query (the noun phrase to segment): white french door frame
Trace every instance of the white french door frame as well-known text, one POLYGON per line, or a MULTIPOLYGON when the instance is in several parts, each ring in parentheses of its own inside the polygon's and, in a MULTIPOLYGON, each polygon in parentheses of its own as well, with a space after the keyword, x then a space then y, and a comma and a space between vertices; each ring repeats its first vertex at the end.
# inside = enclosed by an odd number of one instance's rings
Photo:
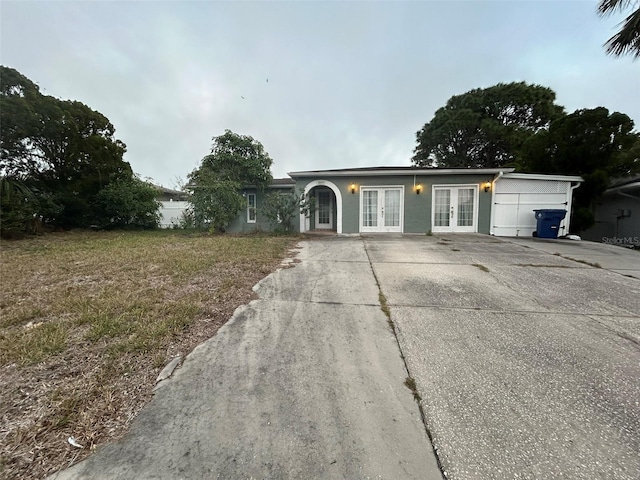
POLYGON ((476 233, 478 229, 479 189, 478 184, 441 184, 432 186, 431 219, 432 233, 476 233), (457 226, 458 208, 458 189, 473 189, 473 218, 471 226, 457 226), (436 206, 436 190, 450 190, 450 195, 449 200, 450 220, 448 226, 435 226, 436 206))
POLYGON ((402 233, 404 230, 404 199, 405 191, 403 185, 364 185, 360 187, 359 202, 359 231, 362 233, 402 233), (399 191, 399 225, 386 227, 384 225, 384 211, 385 197, 386 193, 380 194, 381 192, 392 191, 392 190, 399 191), (378 191, 377 225, 374 227, 364 227, 363 205, 364 191, 378 191))
POLYGON ((317 189, 316 192, 315 224, 315 229, 327 229, 329 230, 333 228, 333 204, 332 191, 329 189, 317 189), (320 224, 320 195, 326 193, 328 198, 329 218, 328 216, 329 222, 320 224))

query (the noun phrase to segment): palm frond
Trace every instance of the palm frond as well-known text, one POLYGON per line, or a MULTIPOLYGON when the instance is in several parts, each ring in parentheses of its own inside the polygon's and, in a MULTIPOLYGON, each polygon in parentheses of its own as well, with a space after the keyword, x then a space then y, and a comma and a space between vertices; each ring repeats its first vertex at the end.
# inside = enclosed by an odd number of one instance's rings
MULTIPOLYGON (((608 54, 618 56, 629 53, 633 55, 634 59, 640 58, 640 7, 625 18, 627 19, 620 23, 621 27, 618 33, 612 37, 605 43, 605 47, 608 54)), ((610 3, 615 0, 609 0, 610 3)))

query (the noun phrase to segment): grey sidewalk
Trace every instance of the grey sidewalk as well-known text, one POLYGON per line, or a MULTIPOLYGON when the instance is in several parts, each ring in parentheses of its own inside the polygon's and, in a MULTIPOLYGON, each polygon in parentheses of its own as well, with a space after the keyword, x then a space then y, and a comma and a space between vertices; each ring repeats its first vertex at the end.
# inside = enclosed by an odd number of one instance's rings
POLYGON ((52 477, 57 480, 134 478, 155 479, 249 478, 406 479, 442 479, 433 451, 410 391, 403 384, 406 374, 399 350, 378 303, 378 289, 361 239, 336 239, 302 242, 298 258, 303 262, 268 276, 257 288, 260 299, 239 310, 217 335, 194 350, 179 370, 158 389, 152 401, 139 414, 125 438, 104 447, 83 462, 52 477))

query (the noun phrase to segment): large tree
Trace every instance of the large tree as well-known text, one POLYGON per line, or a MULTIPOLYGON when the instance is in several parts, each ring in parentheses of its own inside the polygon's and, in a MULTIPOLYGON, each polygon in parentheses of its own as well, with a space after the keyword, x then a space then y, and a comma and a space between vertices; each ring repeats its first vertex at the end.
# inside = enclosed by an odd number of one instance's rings
POLYGON ((252 186, 262 190, 266 189, 272 181, 271 169, 272 161, 262 144, 249 136, 237 134, 227 129, 224 134, 213 138, 211 154, 203 158, 199 167, 189 174, 187 189, 191 191, 190 202, 192 207, 195 226, 199 228, 209 228, 222 232, 240 210, 246 206, 246 199, 240 194, 242 186, 252 186))
POLYGON ((584 183, 576 190, 574 205, 577 211, 576 221, 571 224, 578 230, 586 228, 594 221, 589 213, 593 203, 609 185, 611 178, 628 176, 640 172, 640 159, 638 153, 639 135, 633 130, 634 122, 625 114, 617 112, 610 113, 604 106, 592 109, 581 109, 553 121, 548 130, 542 130, 525 142, 522 149, 522 169, 527 172, 558 174, 573 174, 582 176, 584 183))
POLYGON ((484 89, 475 89, 463 94, 451 97, 444 107, 437 110, 432 120, 423 126, 417 133, 417 143, 412 161, 416 166, 460 168, 484 168, 510 166, 514 163, 518 152, 525 140, 538 131, 547 127, 552 120, 563 114, 563 108, 555 104, 556 93, 546 87, 519 82, 518 83, 500 84, 484 89))
POLYGON ((0 100, 1 104, 0 113, 0 174, 12 177, 23 176, 33 168, 32 159, 28 152, 31 147, 29 140, 33 133, 38 127, 38 117, 36 111, 42 96, 37 85, 14 69, 0 66, 0 100))
POLYGON ((629 53, 636 59, 640 57, 640 1, 636 0, 601 0, 598 6, 598 11, 601 16, 607 16, 618 12, 622 12, 629 9, 635 4, 635 7, 622 23, 619 31, 605 43, 607 53, 618 56, 629 53))
POLYGON ((96 213, 92 207, 96 194, 112 180, 130 178, 133 173, 129 164, 122 159, 127 147, 114 137, 115 129, 104 115, 79 102, 61 100, 51 96, 42 95, 35 84, 14 69, 2 66, 0 70, 0 120, 2 127, 0 138, 0 174, 23 181, 38 197, 40 205, 40 214, 52 223, 65 227, 86 226, 94 222, 96 213))

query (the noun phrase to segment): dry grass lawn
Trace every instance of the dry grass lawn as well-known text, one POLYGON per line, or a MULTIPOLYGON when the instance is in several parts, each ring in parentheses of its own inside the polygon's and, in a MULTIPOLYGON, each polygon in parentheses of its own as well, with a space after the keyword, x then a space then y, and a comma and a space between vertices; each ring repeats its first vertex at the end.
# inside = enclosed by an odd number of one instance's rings
POLYGON ((277 267, 297 240, 291 237, 247 236, 215 236, 169 231, 154 232, 84 232, 62 233, 1 244, 0 327, 0 478, 30 479, 43 477, 82 459, 97 445, 120 436, 125 432, 132 419, 149 399, 158 373, 174 356, 188 354, 195 346, 213 335, 229 319, 235 308, 253 299, 252 286, 277 267), (72 436, 83 448, 72 447, 66 440, 72 436))

